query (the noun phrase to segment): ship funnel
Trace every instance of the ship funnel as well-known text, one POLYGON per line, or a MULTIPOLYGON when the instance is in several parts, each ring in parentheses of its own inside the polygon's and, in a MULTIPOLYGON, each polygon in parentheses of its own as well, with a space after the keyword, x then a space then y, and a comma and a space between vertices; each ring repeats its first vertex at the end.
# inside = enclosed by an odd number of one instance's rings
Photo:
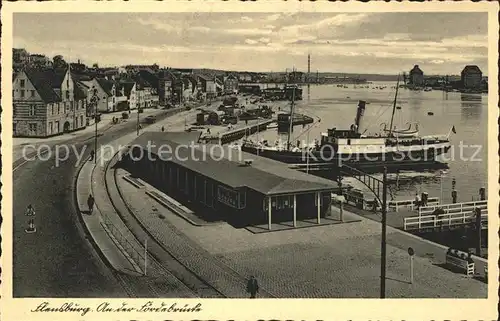
POLYGON ((366 106, 366 102, 361 100, 360 100, 358 104, 356 117, 355 119, 355 123, 357 130, 358 133, 360 133, 362 129, 363 123, 363 118, 366 106))

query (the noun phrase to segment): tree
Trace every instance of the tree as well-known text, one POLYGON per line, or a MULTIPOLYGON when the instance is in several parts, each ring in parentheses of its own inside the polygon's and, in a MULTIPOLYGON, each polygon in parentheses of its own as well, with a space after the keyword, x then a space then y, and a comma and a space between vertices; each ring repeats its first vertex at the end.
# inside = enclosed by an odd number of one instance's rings
POLYGON ((60 68, 64 68, 68 65, 67 64, 64 59, 62 55, 57 55, 53 57, 53 66, 55 69, 60 68))
POLYGON ((99 68, 98 63, 94 63, 92 66, 93 68, 98 69, 99 68))

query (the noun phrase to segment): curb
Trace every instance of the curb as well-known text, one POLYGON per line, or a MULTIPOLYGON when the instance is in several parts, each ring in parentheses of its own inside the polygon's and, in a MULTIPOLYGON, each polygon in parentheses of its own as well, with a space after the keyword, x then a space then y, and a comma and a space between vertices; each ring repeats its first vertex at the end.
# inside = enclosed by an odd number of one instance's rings
MULTIPOLYGON (((91 243, 101 259, 109 268, 116 272, 128 274, 133 275, 128 271, 118 267, 114 266, 110 259, 108 257, 103 249, 99 246, 84 219, 83 218, 83 214, 80 208, 78 201, 78 180, 81 175, 82 170, 89 160, 88 158, 80 167, 78 170, 75 181, 75 190, 74 195, 75 199, 76 209, 78 213, 78 218, 80 222, 84 229, 86 235, 86 239, 91 243)), ((132 263, 127 255, 118 247, 116 242, 113 237, 111 237, 109 230, 103 227, 102 216, 99 219, 100 225, 103 229, 103 232, 109 237, 111 241, 117 248, 119 253, 125 257, 135 269, 134 263, 132 263)), ((92 181, 92 176, 95 169, 95 165, 91 172, 91 179, 92 181)), ((92 189, 92 185, 90 188, 92 189)), ((95 206, 97 207, 97 203, 95 206)))
POLYGON ((132 179, 127 176, 122 177, 128 182, 134 186, 135 187, 139 189, 145 186, 141 185, 143 186, 140 185, 132 179))
POLYGON ((169 204, 157 196, 155 195, 150 191, 145 191, 145 193, 166 208, 171 211, 175 214, 189 223, 195 226, 211 226, 211 224, 200 224, 193 221, 184 215, 182 214, 181 210, 177 209, 176 207, 169 204))
POLYGON ((85 162, 78 168, 74 183, 75 188, 74 189, 74 200, 78 214, 77 216, 80 223, 84 230, 86 237, 85 237, 92 245, 98 255, 107 267, 114 271, 118 271, 113 266, 99 246, 97 244, 92 236, 88 227, 83 219, 83 215, 80 209, 78 201, 78 179, 84 166, 86 162, 85 162))

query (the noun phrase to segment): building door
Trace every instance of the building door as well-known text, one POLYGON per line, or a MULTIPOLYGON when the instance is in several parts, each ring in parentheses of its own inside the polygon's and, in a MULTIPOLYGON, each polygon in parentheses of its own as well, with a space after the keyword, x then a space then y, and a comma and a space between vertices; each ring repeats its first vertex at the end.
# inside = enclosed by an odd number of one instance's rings
POLYGON ((55 133, 59 133, 60 131, 60 125, 59 121, 56 121, 55 124, 54 128, 55 132, 55 133))
POLYGON ((53 134, 53 123, 51 122, 49 122, 48 134, 50 135, 53 134))
POLYGON ((64 124, 63 131, 66 133, 70 131, 70 124, 67 120, 64 124))

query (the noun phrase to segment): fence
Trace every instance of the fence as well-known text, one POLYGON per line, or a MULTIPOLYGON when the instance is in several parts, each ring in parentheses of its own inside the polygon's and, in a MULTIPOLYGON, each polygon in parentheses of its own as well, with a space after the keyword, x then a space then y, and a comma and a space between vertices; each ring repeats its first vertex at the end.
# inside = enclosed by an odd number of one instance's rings
MULTIPOLYGON (((121 231, 118 227, 114 225, 112 221, 106 216, 108 215, 103 215, 103 220, 102 224, 105 228, 108 233, 112 236, 121 248, 121 249, 128 258, 132 265, 133 265, 137 272, 145 273, 145 267, 146 263, 145 252, 144 247, 139 247, 136 243, 135 247, 132 243, 121 231)), ((133 235, 130 237, 134 237, 133 235)))
MULTIPOLYGON (((404 230, 408 230, 444 227, 468 224, 475 222, 476 217, 475 214, 471 211, 467 212, 455 213, 451 213, 436 215, 431 215, 411 217, 404 218, 404 230)), ((481 222, 487 222, 487 212, 481 214, 481 222)))
POLYGON ((483 210, 487 209, 487 200, 480 200, 482 201, 462 202, 464 203, 447 204, 439 205, 439 204, 422 207, 419 208, 419 216, 423 216, 431 214, 438 208, 443 209, 446 214, 451 213, 462 213, 466 212, 469 213, 474 210, 475 207, 479 208, 483 210))
MULTIPOLYGON (((388 204, 388 210, 393 210, 396 212, 398 212, 400 208, 408 209, 410 210, 414 210, 417 205, 415 200, 401 200, 399 201, 389 201, 388 204)), ((425 207, 434 207, 439 205, 439 201, 440 201, 438 197, 430 197, 432 198, 428 198, 427 202, 428 206, 425 207)))

